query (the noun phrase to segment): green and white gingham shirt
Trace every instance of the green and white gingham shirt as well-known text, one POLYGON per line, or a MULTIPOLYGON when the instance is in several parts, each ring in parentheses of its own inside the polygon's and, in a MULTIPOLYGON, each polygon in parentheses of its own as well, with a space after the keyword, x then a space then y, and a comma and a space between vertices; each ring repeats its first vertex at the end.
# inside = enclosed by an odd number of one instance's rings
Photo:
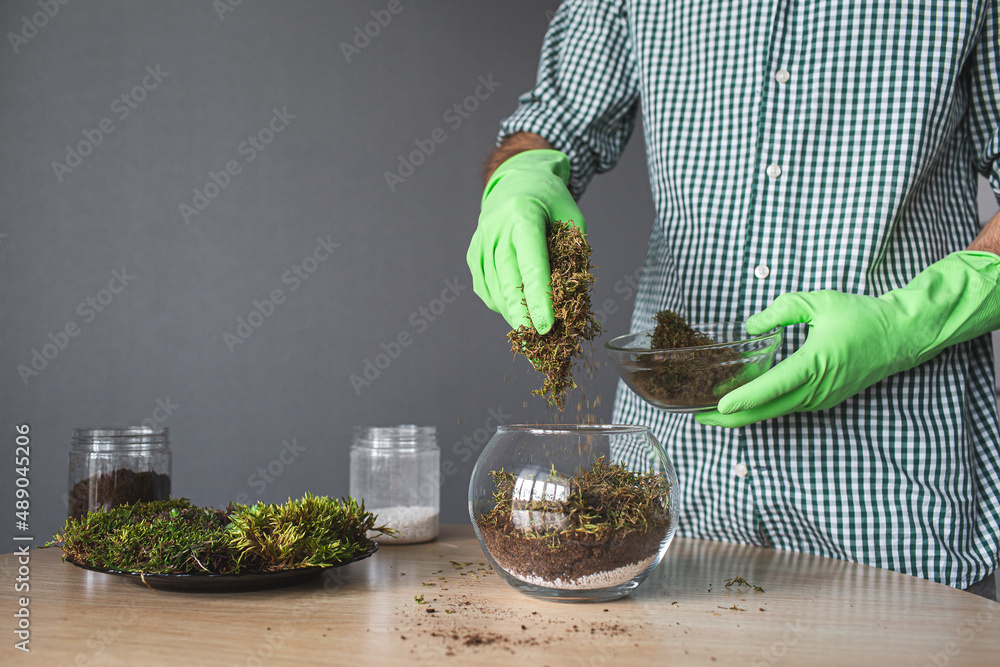
MULTIPOLYGON (((537 85, 502 125, 501 136, 527 130, 541 135, 572 159, 571 191, 581 194, 592 176, 615 166, 641 108, 656 215, 632 321, 632 331, 651 328, 653 314, 664 307, 685 312, 692 321, 744 320, 784 292, 828 289, 875 296, 904 285, 925 267, 969 243, 980 230, 976 204, 977 172, 986 175, 1000 196, 1000 0, 565 0, 553 20, 544 43, 537 85)), ((965 588, 996 569, 1000 526, 1000 446, 990 338, 986 336, 955 346, 911 371, 892 376, 831 410, 791 415, 733 430, 702 426, 689 416, 656 411, 619 384, 614 420, 651 426, 677 467, 682 489, 681 535, 763 545, 857 561, 965 588)), ((780 360, 804 342, 805 328, 789 327, 780 360)))

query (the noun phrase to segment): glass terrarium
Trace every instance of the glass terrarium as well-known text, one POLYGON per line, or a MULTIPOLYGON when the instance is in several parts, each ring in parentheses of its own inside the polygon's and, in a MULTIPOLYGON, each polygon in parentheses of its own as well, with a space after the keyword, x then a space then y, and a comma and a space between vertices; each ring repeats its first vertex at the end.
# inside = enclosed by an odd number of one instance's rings
POLYGON ((565 601, 605 601, 629 595, 655 568, 663 557, 675 533, 678 517, 678 489, 674 468, 661 446, 646 427, 619 425, 516 425, 499 427, 477 461, 470 485, 470 515, 482 548, 493 565, 507 583, 519 591, 540 598, 565 601))

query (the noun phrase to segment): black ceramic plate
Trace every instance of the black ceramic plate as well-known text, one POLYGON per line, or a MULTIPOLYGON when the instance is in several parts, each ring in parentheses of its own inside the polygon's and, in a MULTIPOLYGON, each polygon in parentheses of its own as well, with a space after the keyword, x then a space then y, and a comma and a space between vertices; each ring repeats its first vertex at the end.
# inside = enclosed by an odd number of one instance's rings
POLYGON ((369 549, 350 560, 328 567, 310 567, 272 572, 229 574, 145 574, 83 565, 66 558, 67 562, 83 569, 101 573, 122 576, 147 585, 153 588, 186 591, 225 592, 240 592, 290 586, 310 580, 318 576, 323 571, 339 567, 368 558, 377 551, 378 545, 374 544, 369 549))

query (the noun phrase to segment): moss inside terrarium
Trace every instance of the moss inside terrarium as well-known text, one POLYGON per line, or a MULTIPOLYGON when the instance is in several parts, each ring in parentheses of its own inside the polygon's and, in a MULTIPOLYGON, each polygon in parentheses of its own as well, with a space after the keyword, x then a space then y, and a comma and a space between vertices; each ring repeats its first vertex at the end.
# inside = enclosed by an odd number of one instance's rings
POLYGON ((670 483, 663 473, 636 473, 621 463, 609 463, 602 455, 588 468, 569 478, 561 479, 553 468, 548 481, 566 489, 565 497, 542 500, 517 499, 518 476, 502 470, 489 472, 496 485, 493 508, 477 519, 478 528, 491 555, 508 572, 528 579, 535 578, 550 586, 592 577, 595 589, 614 579, 602 576, 655 557, 670 528, 670 483))

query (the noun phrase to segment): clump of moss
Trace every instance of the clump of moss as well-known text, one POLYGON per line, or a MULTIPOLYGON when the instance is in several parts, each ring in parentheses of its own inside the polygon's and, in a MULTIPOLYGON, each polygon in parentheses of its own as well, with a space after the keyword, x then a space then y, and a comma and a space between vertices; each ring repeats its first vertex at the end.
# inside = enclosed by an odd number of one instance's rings
MULTIPOLYGON (((643 531, 668 521, 670 484, 662 473, 640 473, 630 470, 622 462, 608 463, 602 455, 587 469, 574 476, 560 482, 568 487, 566 498, 554 499, 524 500, 515 497, 516 475, 502 470, 489 472, 496 485, 493 497, 496 506, 481 518, 483 522, 500 525, 509 519, 513 511, 546 512, 560 514, 560 524, 543 530, 535 529, 524 534, 531 539, 548 539, 557 541, 561 538, 586 535, 600 540, 632 531, 643 531)), ((550 472, 550 479, 559 479, 554 469, 550 472)))
POLYGON ((603 456, 596 459, 592 466, 567 479, 559 477, 554 469, 549 475, 550 481, 566 488, 566 495, 555 499, 533 500, 516 498, 517 478, 515 474, 501 470, 490 473, 496 485, 493 508, 478 518, 477 525, 492 556, 508 571, 540 577, 544 580, 565 582, 599 572, 604 572, 649 558, 657 553, 670 528, 670 484, 663 473, 640 473, 632 471, 620 463, 609 463, 603 456))
POLYGON ((668 310, 662 310, 655 315, 656 327, 651 337, 651 350, 672 350, 678 348, 703 348, 672 352, 650 360, 648 369, 637 371, 632 379, 642 394, 656 401, 675 406, 700 406, 715 405, 725 390, 731 388, 731 381, 743 368, 740 364, 732 363, 739 359, 739 355, 735 350, 725 347, 710 347, 716 342, 709 336, 692 328, 683 316, 668 310))
POLYGON ((709 345, 715 342, 707 335, 692 328, 684 317, 670 310, 662 310, 655 315, 654 319, 657 323, 651 338, 651 349, 669 349, 709 345))
POLYGON ((349 560, 372 546, 367 534, 369 530, 384 534, 393 532, 383 527, 375 528, 376 517, 350 498, 340 502, 324 497, 317 497, 307 494, 304 498, 279 505, 259 503, 245 507, 239 507, 231 516, 228 530, 231 546, 238 552, 237 561, 240 566, 261 571, 270 571, 311 566, 325 566, 349 560))
POLYGON ((367 532, 392 533, 386 526, 375 527, 376 517, 350 497, 342 501, 306 494, 303 498, 278 505, 259 503, 247 506, 231 504, 224 510, 196 507, 185 498, 123 505, 106 511, 93 511, 80 518, 69 518, 64 527, 45 547, 58 546, 68 560, 87 566, 150 574, 229 574, 276 571, 312 566, 326 567, 345 562, 373 547, 367 532))
POLYGON ((582 232, 568 222, 554 221, 547 226, 547 244, 551 273, 550 281, 555 324, 545 335, 539 334, 533 326, 522 325, 507 335, 514 355, 521 354, 528 358, 535 370, 543 372, 545 377, 542 387, 531 393, 545 398, 548 404, 564 410, 567 391, 577 386, 573 379, 572 369, 576 359, 583 353, 583 343, 594 339, 601 331, 601 326, 591 311, 591 294, 595 280, 590 262, 591 249, 582 232))

